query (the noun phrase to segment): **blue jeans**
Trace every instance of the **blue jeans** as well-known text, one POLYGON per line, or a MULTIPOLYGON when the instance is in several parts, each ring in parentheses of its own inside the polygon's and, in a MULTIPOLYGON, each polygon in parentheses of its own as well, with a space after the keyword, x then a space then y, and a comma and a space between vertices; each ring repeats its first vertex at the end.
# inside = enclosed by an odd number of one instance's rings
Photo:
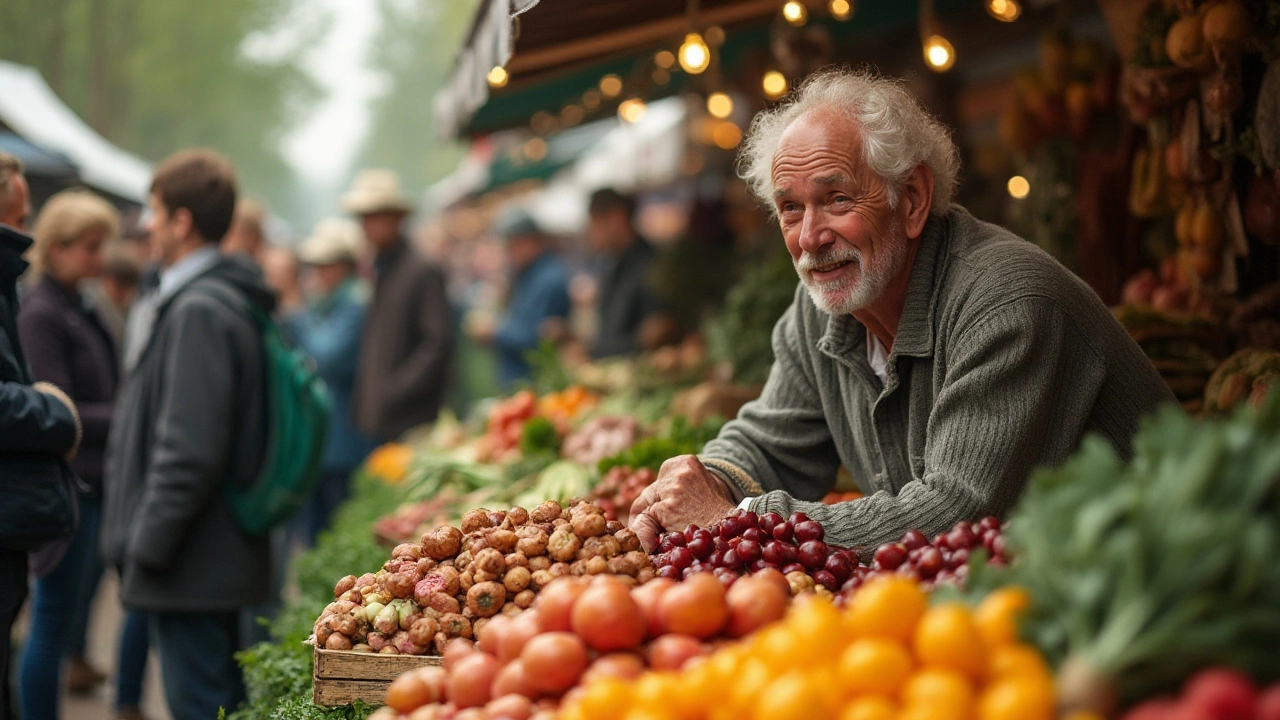
POLYGON ((136 611, 126 611, 125 620, 121 629, 116 677, 115 709, 119 711, 140 710, 143 692, 143 684, 150 645, 149 638, 149 620, 146 614, 136 611))
POLYGON ((94 599, 105 568, 99 551, 98 534, 96 528, 100 527, 102 510, 100 499, 81 496, 80 503, 81 523, 92 522, 95 529, 93 536, 88 540, 91 544, 90 550, 83 562, 82 573, 74 605, 72 609, 70 633, 67 654, 71 657, 84 657, 87 644, 87 632, 94 599))
POLYGON ((233 654, 242 648, 239 639, 240 615, 238 611, 204 613, 150 613, 153 637, 159 650, 166 700, 173 720, 213 720, 221 707, 230 715, 245 699, 245 691, 240 670, 233 654))
POLYGON ((28 559, 27 552, 0 548, 0 720, 14 720, 18 717, 16 705, 10 693, 11 629, 28 594, 28 559))
POLYGON ((58 717, 63 661, 72 643, 73 619, 86 566, 97 553, 97 539, 101 518, 101 504, 81 498, 80 523, 65 554, 53 571, 35 580, 31 606, 31 629, 21 656, 19 672, 19 706, 24 720, 54 720, 58 717))

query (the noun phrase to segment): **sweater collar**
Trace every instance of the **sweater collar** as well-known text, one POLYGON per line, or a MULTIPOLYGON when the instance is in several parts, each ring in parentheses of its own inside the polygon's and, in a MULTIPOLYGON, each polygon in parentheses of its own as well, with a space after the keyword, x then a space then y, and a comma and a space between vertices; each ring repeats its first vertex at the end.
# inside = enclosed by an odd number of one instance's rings
MULTIPOLYGON (((933 353, 934 337, 934 316, 937 304, 937 285, 938 265, 951 223, 950 211, 946 217, 930 216, 920 237, 920 246, 913 263, 905 302, 890 356, 930 357, 933 353)), ((833 357, 858 357, 865 363, 866 328, 851 315, 829 316, 824 334, 818 344, 819 350, 833 357)))

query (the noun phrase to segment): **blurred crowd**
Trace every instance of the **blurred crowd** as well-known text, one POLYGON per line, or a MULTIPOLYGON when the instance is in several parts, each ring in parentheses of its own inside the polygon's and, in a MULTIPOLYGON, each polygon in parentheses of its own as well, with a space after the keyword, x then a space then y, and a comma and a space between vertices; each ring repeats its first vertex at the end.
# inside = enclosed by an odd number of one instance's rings
POLYGON ((33 213, 21 163, 0 151, 0 497, 0 622, 4 647, 29 593, 28 630, 21 648, 0 657, 0 715, 35 720, 58 717, 62 692, 88 693, 107 680, 85 657, 87 627, 101 577, 115 572, 125 613, 114 670, 114 714, 121 719, 139 718, 147 654, 159 652, 166 701, 174 720, 208 720, 243 700, 243 685, 233 654, 263 633, 254 617, 274 612, 291 550, 314 544, 348 494, 351 475, 374 446, 431 424, 445 406, 466 406, 456 389, 460 346, 491 354, 493 376, 485 386, 501 392, 530 381, 532 352, 550 348, 586 359, 624 356, 668 342, 678 333, 651 284, 657 254, 636 228, 634 200, 608 188, 590 197, 585 257, 563 258, 558 242, 525 211, 509 210, 497 217, 489 234, 495 257, 462 269, 444 244, 415 242, 414 206, 394 171, 370 169, 358 173, 336 212, 291 248, 271 241, 268 208, 239 194, 233 166, 217 152, 189 149, 157 165, 141 227, 125 227, 113 202, 82 188, 60 192, 33 213), (332 407, 316 489, 295 519, 266 533, 248 534, 238 526, 225 489, 250 486, 266 465, 272 414, 261 320, 265 316, 309 361, 328 389, 332 407), (592 320, 586 333, 574 314, 585 305, 592 320))

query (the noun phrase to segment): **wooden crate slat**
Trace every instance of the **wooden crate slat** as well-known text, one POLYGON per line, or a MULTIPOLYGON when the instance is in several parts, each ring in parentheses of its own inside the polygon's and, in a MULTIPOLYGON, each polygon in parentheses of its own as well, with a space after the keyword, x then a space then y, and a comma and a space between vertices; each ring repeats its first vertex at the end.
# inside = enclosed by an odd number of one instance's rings
POLYGON ((441 664, 442 658, 435 656, 388 655, 347 651, 315 650, 315 678, 355 679, 360 680, 392 680, 407 671, 420 667, 441 664))
POLYGON ((313 703, 318 706, 331 707, 350 705, 359 700, 371 706, 380 706, 384 704, 389 681, 370 681, 339 679, 322 679, 316 678, 313 693, 313 703))

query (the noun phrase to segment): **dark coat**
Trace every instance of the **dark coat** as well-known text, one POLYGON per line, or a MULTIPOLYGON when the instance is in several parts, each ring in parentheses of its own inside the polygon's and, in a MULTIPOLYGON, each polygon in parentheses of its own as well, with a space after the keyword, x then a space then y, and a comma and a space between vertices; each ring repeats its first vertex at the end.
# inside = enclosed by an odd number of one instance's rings
POLYGON ((656 257, 655 249, 644 238, 636 237, 632 244, 620 255, 607 264, 599 278, 598 301, 598 330, 592 349, 592 356, 599 358, 633 354, 640 350, 639 331, 645 321, 662 310, 649 280, 656 257))
POLYGON ((35 378, 52 383, 63 389, 75 403, 81 419, 83 434, 81 446, 70 467, 99 495, 101 491, 104 454, 118 382, 118 366, 115 346, 101 319, 76 290, 65 287, 47 275, 40 278, 25 296, 18 317, 18 325, 23 344, 35 378))
POLYGON ((564 265, 554 254, 546 252, 519 273, 515 279, 506 311, 493 339, 498 360, 499 380, 504 387, 510 388, 518 381, 530 377, 530 366, 524 355, 538 347, 541 327, 545 321, 555 318, 567 318, 571 309, 568 287, 569 277, 564 265))
POLYGON ((77 432, 76 421, 70 410, 54 398, 31 388, 33 380, 23 349, 16 322, 18 310, 16 280, 29 266, 21 257, 32 242, 28 235, 0 224, 0 469, 7 483, 44 483, 60 481, 67 466, 61 457, 75 446, 77 432))
POLYGON ((376 440, 389 440, 416 426, 434 421, 438 415, 448 382, 453 346, 453 330, 443 271, 402 242, 377 258, 378 273, 372 301, 368 309, 362 339, 354 397, 357 428, 376 440))
POLYGON ((249 486, 257 479, 265 453, 267 421, 265 362, 261 333, 253 319, 202 288, 214 283, 229 286, 268 314, 274 309, 275 297, 257 268, 241 258, 219 257, 213 265, 159 304, 150 336, 123 386, 108 445, 101 549, 107 561, 120 570, 122 602, 131 609, 166 612, 210 612, 230 610, 263 602, 269 595, 269 536, 244 534, 234 520, 226 490, 227 485, 249 486))

